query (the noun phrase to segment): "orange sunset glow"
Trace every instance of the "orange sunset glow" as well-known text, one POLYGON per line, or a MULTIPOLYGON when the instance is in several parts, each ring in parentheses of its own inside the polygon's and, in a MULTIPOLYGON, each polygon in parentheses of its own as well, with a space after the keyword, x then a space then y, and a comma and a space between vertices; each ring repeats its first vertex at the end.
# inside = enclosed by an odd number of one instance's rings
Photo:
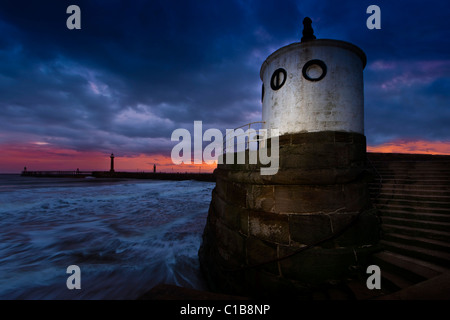
POLYGON ((394 141, 376 146, 367 146, 367 152, 388 153, 399 153, 422 154, 450 155, 450 141, 435 141, 415 140, 417 141, 409 140, 403 140, 399 139, 394 141))
MULTIPOLYGON (((1 146, 2 156, 0 159, 0 173, 20 173, 26 166, 28 171, 67 171, 79 169, 81 171, 108 171, 110 168, 110 154, 106 153, 90 151, 77 151, 66 149, 55 149, 48 145, 39 143, 31 143, 26 145, 18 146, 5 145, 1 146)), ((210 173, 216 168, 216 164, 185 164, 177 165, 173 164, 170 156, 160 155, 151 155, 127 156, 121 155, 119 150, 112 150, 115 156, 114 167, 116 171, 143 172, 152 172, 155 164, 157 172, 177 172, 210 173)))
MULTIPOLYGON (((0 161, 0 173, 20 173, 25 166, 30 171, 44 171, 59 170, 63 171, 80 169, 82 171, 105 171, 109 170, 110 162, 109 153, 90 151, 76 151, 68 149, 57 149, 46 143, 35 142, 24 145, 1 145, 2 154, 0 161)), ((216 168, 216 164, 193 164, 189 165, 185 164, 177 165, 173 164, 170 156, 164 155, 147 155, 131 156, 121 155, 119 150, 111 150, 115 156, 115 171, 146 172, 151 172, 155 163, 158 172, 195 172, 210 173, 216 168)), ((375 146, 367 146, 367 152, 390 153, 438 154, 445 155, 450 155, 450 141, 401 140, 396 140, 391 142, 375 146)))

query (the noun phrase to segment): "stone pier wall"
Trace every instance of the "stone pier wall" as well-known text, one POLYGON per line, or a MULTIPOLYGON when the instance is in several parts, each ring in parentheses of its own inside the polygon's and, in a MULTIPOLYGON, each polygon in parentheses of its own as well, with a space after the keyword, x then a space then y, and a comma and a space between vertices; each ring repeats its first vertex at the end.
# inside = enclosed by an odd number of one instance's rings
POLYGON ((268 176, 260 175, 260 165, 221 164, 215 171, 216 181, 199 256, 202 269, 213 291, 259 296, 268 296, 306 292, 312 287, 333 281, 338 281, 350 276, 355 267, 364 265, 367 255, 375 249, 379 237, 378 218, 375 210, 371 208, 367 186, 366 163, 366 144, 364 135, 354 133, 332 132, 320 132, 283 135, 279 139, 279 170, 276 175, 268 176))

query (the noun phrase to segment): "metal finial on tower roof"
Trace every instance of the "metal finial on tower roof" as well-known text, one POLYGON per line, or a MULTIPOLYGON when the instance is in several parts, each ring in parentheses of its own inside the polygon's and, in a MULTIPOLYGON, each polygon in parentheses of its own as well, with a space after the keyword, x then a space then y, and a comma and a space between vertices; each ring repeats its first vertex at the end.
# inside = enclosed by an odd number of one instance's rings
POLYGON ((312 40, 316 39, 316 37, 314 35, 314 31, 312 27, 312 21, 309 17, 305 17, 303 21, 304 28, 302 33, 303 35, 302 39, 301 37, 301 42, 311 41, 312 40))

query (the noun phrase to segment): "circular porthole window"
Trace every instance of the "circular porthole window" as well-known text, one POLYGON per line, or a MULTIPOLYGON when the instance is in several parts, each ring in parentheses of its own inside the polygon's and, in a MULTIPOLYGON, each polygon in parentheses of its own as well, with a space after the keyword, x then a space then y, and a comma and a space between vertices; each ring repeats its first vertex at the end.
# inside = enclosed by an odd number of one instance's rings
POLYGON ((319 81, 324 78, 327 72, 327 68, 326 65, 323 61, 319 60, 315 59, 317 60, 311 60, 307 62, 304 66, 302 70, 303 77, 308 80, 311 81, 319 81))
POLYGON ((274 90, 278 90, 285 84, 287 77, 287 71, 282 68, 278 68, 280 69, 275 70, 271 78, 270 84, 272 89, 274 90))
POLYGON ((262 87, 261 102, 263 102, 264 98, 265 91, 264 84, 263 82, 262 87))

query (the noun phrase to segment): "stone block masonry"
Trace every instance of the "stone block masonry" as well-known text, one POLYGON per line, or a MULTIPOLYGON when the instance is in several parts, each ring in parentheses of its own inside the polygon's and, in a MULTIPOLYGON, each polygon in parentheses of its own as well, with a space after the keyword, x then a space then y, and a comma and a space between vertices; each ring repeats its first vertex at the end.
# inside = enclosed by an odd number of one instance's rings
POLYGON ((367 183, 369 178, 366 169, 366 150, 365 137, 361 133, 325 132, 286 134, 280 137, 280 167, 277 174, 272 176, 260 176, 260 164, 250 165, 222 164, 215 170, 216 186, 212 194, 212 200, 199 254, 202 269, 213 291, 258 297, 264 296, 305 295, 312 287, 346 279, 353 275, 352 270, 363 268, 370 254, 378 249, 379 231, 379 221, 376 210, 371 207, 367 183))

